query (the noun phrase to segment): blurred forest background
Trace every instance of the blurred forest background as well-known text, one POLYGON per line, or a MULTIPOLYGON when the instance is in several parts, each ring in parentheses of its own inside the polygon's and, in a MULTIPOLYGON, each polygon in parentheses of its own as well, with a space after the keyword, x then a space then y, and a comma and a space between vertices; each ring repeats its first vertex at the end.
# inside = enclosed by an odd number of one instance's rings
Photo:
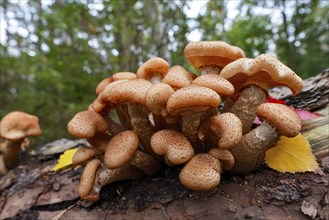
POLYGON ((1 63, 1 107, 0 118, 9 112, 15 110, 20 110, 39 116, 43 135, 32 140, 37 144, 43 144, 64 137, 70 137, 65 127, 74 114, 85 109, 96 97, 94 92, 98 82, 114 73, 121 71, 129 71, 136 72, 138 66, 152 56, 158 56, 167 60, 172 65, 179 64, 193 71, 183 56, 184 47, 190 40, 222 40, 242 48, 249 58, 262 53, 270 53, 275 55, 304 79, 317 74, 329 66, 329 4, 327 0, 280 1, 232 0, 220 0, 204 2, 201 6, 190 1, 161 0, 129 1, 110 0, 106 1, 94 0, 1 0, 1 43, 0 47, 1 63), (233 2, 235 6, 234 12, 229 6, 233 2), (196 9, 191 7, 201 7, 196 9))

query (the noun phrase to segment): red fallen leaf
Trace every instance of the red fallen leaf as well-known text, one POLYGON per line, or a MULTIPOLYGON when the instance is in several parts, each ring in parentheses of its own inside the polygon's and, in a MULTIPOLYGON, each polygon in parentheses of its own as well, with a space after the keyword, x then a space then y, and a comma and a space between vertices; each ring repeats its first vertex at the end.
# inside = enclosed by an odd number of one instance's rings
POLYGON ((268 103, 277 103, 286 105, 285 101, 274 98, 270 96, 269 96, 266 101, 268 103))

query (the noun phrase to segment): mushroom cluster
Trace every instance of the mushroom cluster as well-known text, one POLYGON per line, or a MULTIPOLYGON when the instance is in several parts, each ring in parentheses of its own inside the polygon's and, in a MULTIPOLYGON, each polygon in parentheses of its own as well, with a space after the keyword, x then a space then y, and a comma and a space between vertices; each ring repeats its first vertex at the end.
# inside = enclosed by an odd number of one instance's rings
POLYGON ((29 145, 29 136, 37 136, 41 134, 41 131, 38 117, 19 111, 14 111, 9 113, 3 117, 0 123, 0 175, 4 174, 10 169, 14 167, 17 163, 19 159, 22 150, 25 150, 29 145))
POLYGON ((263 54, 252 59, 246 58, 242 49, 220 41, 201 41, 188 44, 184 51, 185 57, 198 72, 198 76, 189 72, 181 65, 170 66, 163 58, 155 57, 148 60, 138 68, 137 72, 118 72, 100 82, 95 89, 97 97, 86 110, 76 114, 68 124, 68 131, 77 138, 86 138, 92 147, 83 147, 78 150, 72 160, 73 164, 85 166, 79 186, 80 197, 88 201, 97 201, 102 186, 115 181, 140 179, 145 175, 154 176, 165 165, 171 166, 180 165, 184 166, 179 175, 180 182, 189 189, 207 191, 219 186, 221 175, 225 170, 238 174, 247 174, 263 163, 266 150, 275 145, 281 135, 292 137, 297 135, 301 128, 301 121, 298 115, 289 107, 279 104, 265 103, 268 89, 275 86, 288 86, 294 95, 302 90, 302 80, 289 68, 272 56, 263 54), (256 128, 252 127, 253 122, 257 116, 264 122, 256 128), (116 113, 118 121, 112 116, 116 113))

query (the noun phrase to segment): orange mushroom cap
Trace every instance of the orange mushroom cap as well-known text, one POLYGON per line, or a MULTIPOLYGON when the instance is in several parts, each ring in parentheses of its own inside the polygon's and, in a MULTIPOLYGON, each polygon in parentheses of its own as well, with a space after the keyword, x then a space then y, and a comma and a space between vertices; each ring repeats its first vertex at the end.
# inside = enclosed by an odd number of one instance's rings
POLYGON ((291 89, 294 96, 301 91, 303 87, 303 83, 301 78, 292 70, 279 61, 276 57, 267 54, 263 54, 253 59, 247 58, 242 58, 231 63, 224 67, 219 75, 230 81, 234 86, 237 92, 243 87, 250 84, 255 84, 267 91, 270 87, 279 86, 286 86, 291 89))
POLYGON ((153 83, 157 83, 161 81, 162 79, 167 73, 169 69, 169 64, 164 59, 157 57, 153 57, 148 60, 138 68, 137 73, 137 78, 145 79, 148 80, 153 83))
POLYGON ((11 140, 16 140, 23 139, 28 136, 37 136, 41 134, 41 131, 38 117, 19 111, 14 111, 9 113, 3 117, 0 123, 0 136, 6 139, 11 140))
POLYGON ((225 42, 221 41, 201 41, 199 42, 192 42, 187 45, 184 50, 184 54, 186 58, 191 64, 195 69, 200 70, 204 66, 210 65, 214 65, 222 68, 233 61, 243 57, 245 57, 244 52, 238 47, 230 45, 225 42))

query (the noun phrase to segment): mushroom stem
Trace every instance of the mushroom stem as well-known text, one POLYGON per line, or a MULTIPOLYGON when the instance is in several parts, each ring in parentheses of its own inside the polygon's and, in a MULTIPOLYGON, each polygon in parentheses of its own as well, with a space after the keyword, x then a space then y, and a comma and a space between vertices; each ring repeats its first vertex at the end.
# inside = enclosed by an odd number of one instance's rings
POLYGON ((204 66, 200 68, 201 70, 201 75, 210 74, 214 74, 218 75, 220 73, 221 69, 219 66, 215 65, 208 65, 204 66))
POLYGON ((158 155, 156 155, 150 145, 150 141, 151 137, 155 131, 155 129, 150 122, 148 118, 149 112, 147 108, 143 106, 139 106, 132 104, 128 104, 128 111, 131 118, 131 122, 133 130, 138 136, 141 144, 144 150, 157 158, 158 158, 158 155))
POLYGON ((5 174, 7 171, 6 165, 4 159, 4 158, 3 156, 1 152, 0 155, 0 176, 5 174))
POLYGON ((274 146, 274 145, 279 139, 279 132, 271 125, 268 122, 264 121, 261 125, 244 135, 240 143, 235 147, 230 150, 233 155, 235 160, 235 163, 233 167, 230 171, 232 173, 245 175, 255 169, 263 163, 266 151, 270 148, 274 146))
POLYGON ((265 102, 266 98, 267 98, 267 94, 262 88, 255 85, 251 85, 246 88, 242 90, 240 95, 238 99, 229 111, 229 112, 233 113, 240 118, 243 128, 243 134, 248 133, 256 117, 256 110, 259 105, 265 102))
POLYGON ((125 129, 123 130, 130 129, 131 129, 132 126, 131 125, 130 117, 128 112, 128 108, 126 104, 122 103, 119 103, 115 105, 115 109, 119 119, 121 126, 125 129))
POLYGON ((203 151, 201 150, 199 145, 201 143, 200 142, 198 138, 198 129, 201 123, 201 116, 205 113, 203 112, 196 112, 188 111, 182 115, 182 133, 190 142, 196 151, 197 152, 203 151))
POLYGON ((17 163, 21 152, 21 146, 24 140, 24 138, 16 140, 15 141, 6 139, 5 140, 0 150, 3 156, 3 159, 7 169, 13 168, 17 163))

